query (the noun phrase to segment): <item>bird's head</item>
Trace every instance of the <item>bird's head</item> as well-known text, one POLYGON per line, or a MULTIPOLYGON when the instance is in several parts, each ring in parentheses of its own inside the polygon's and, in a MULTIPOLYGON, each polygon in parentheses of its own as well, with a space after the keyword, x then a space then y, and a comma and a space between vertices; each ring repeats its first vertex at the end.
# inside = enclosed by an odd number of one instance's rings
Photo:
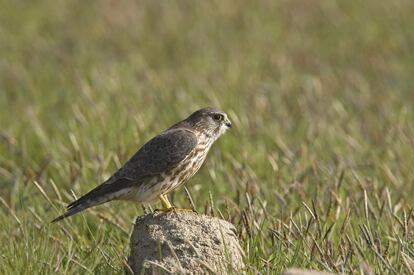
POLYGON ((207 135, 212 137, 216 139, 226 132, 226 130, 232 127, 232 125, 226 113, 218 109, 208 107, 210 108, 204 108, 196 111, 189 116, 185 121, 190 124, 193 129, 199 132, 207 135))

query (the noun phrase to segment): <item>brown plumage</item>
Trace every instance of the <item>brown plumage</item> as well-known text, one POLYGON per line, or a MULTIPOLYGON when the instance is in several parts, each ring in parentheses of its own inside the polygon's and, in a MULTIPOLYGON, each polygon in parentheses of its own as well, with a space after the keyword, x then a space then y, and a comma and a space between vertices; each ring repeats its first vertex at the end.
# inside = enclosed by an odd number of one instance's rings
POLYGON ((153 138, 145 144, 112 176, 106 181, 75 201, 69 204, 66 212, 51 222, 56 222, 73 215, 90 207, 114 200, 133 200, 141 203, 155 201, 158 197, 166 209, 172 209, 166 194, 183 184, 196 173, 204 161, 211 146, 227 129, 231 127, 231 123, 223 111, 213 108, 205 108, 197 111, 184 120, 177 123, 153 138))

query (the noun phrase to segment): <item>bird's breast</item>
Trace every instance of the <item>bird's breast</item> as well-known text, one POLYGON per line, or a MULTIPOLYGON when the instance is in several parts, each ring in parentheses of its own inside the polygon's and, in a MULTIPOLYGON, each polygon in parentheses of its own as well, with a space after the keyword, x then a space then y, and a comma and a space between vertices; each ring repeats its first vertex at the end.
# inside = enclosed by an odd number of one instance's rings
POLYGON ((189 155, 184 159, 180 163, 170 170, 162 173, 157 177, 155 177, 150 180, 146 184, 142 185, 138 193, 138 201, 151 200, 156 198, 160 194, 166 194, 184 183, 196 173, 201 167, 214 140, 212 141, 205 139, 206 140, 199 139, 199 143, 189 155))
POLYGON ((183 171, 181 173, 182 180, 186 180, 190 177, 194 175, 200 168, 204 161, 206 157, 210 147, 210 145, 206 144, 200 144, 193 150, 185 160, 183 160, 182 164, 177 167, 179 171, 183 171))
POLYGON ((163 192, 167 193, 185 182, 195 174, 199 170, 203 163, 209 150, 211 144, 205 143, 207 144, 200 144, 178 165, 170 171, 165 175, 165 181, 169 182, 165 187, 163 192))

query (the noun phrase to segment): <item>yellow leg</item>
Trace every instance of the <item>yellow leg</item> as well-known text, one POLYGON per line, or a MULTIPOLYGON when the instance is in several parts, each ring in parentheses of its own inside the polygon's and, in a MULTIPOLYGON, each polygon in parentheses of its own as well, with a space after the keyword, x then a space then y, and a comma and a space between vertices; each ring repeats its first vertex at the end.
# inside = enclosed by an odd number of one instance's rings
POLYGON ((160 198, 163 209, 161 210, 172 210, 173 208, 173 207, 169 201, 167 196, 165 195, 160 195, 159 198, 160 198))
POLYGON ((197 212, 193 209, 179 208, 175 208, 169 201, 167 196, 165 195, 160 195, 159 198, 161 201, 162 207, 164 208, 160 209, 156 209, 156 211, 170 212, 171 211, 180 211, 197 212))

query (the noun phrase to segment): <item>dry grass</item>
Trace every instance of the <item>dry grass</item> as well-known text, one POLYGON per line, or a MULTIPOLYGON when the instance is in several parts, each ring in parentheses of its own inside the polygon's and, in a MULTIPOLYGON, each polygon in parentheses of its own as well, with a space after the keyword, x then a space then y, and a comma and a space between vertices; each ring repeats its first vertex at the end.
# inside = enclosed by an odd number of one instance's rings
MULTIPOLYGON (((185 1, 1 1, 0 18, 0 238, 0 274, 122 273, 128 251, 128 238, 134 216, 142 213, 141 208, 125 203, 114 203, 96 208, 56 225, 50 225, 49 221, 64 209, 64 204, 88 190, 107 177, 149 138, 200 106, 215 105, 228 111, 235 127, 216 144, 203 168, 187 186, 197 209, 230 220, 237 226, 247 257, 248 273, 277 273, 289 266, 323 269, 337 273, 366 274, 406 274, 414 272, 414 220, 413 216, 414 176, 414 97, 412 79, 414 68, 412 60, 414 20, 412 16, 413 1, 401 0, 384 3, 372 0, 362 2, 344 1, 225 1, 185 1)), ((183 188, 172 195, 175 205, 190 205, 183 188)))

